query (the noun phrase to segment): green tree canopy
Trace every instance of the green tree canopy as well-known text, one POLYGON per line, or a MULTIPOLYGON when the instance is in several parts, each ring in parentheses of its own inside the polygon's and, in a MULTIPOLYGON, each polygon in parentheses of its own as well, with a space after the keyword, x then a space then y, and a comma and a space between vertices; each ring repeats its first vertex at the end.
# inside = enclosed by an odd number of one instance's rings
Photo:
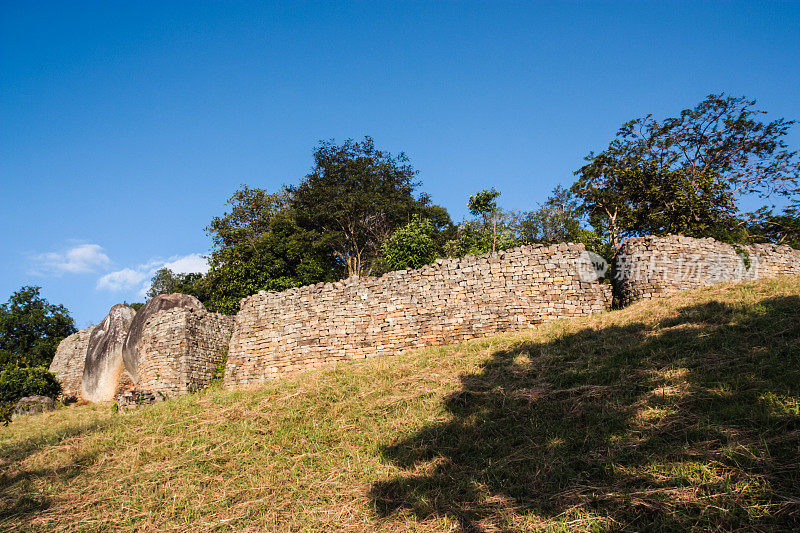
POLYGON ((444 255, 451 257, 462 257, 468 254, 478 255, 500 250, 504 250, 527 243, 524 237, 524 220, 527 214, 503 210, 498 204, 496 199, 500 196, 500 192, 493 188, 482 190, 471 196, 468 202, 468 210, 477 218, 462 221, 455 229, 449 233, 450 237, 443 247, 444 255))
POLYGON ((497 250, 497 219, 498 207, 496 199, 502 194, 494 188, 490 190, 484 189, 469 197, 468 208, 471 214, 483 217, 483 225, 486 233, 491 235, 491 251, 497 250))
POLYGON ((318 232, 320 242, 329 248, 345 276, 369 274, 377 269, 381 256, 381 245, 396 229, 408 223, 415 214, 424 215, 426 208, 432 207, 426 194, 415 198, 413 192, 419 184, 415 179, 417 172, 411 165, 406 155, 401 153, 396 156, 377 149, 372 138, 366 136, 362 142, 348 140, 339 145, 332 141, 321 142, 314 152, 315 166, 299 185, 290 189, 300 225, 310 231, 318 232))
POLYGON ((631 235, 678 233, 696 237, 710 236, 726 240, 740 240, 746 237, 743 220, 738 212, 737 201, 744 194, 767 196, 778 194, 788 195, 797 189, 800 170, 796 152, 788 150, 784 139, 794 122, 780 119, 765 123, 758 119, 765 112, 755 108, 756 101, 719 94, 709 96, 694 108, 683 110, 679 116, 657 121, 650 115, 624 124, 606 150, 598 154, 590 153, 584 166, 575 173, 580 177, 571 190, 582 200, 582 205, 591 222, 606 233, 615 250, 623 238, 631 235))
POLYGON ((25 286, 11 295, 8 301, 0 306, 0 368, 49 366, 60 341, 76 331, 73 320, 64 306, 51 304, 40 296, 40 287, 25 286))
POLYGON ((608 246, 604 245, 602 237, 597 231, 585 228, 584 217, 580 201, 572 191, 559 185, 552 191, 550 196, 534 210, 517 215, 515 223, 519 241, 528 244, 532 243, 553 244, 565 242, 583 243, 588 249, 608 258, 613 254, 608 246))
POLYGON ((771 242, 779 244, 785 244, 800 250, 800 206, 789 206, 781 212, 776 214, 772 209, 766 207, 750 214, 748 230, 753 241, 758 242, 771 242))
MULTIPOLYGON (((432 205, 425 194, 414 196, 416 173, 403 153, 396 156, 376 149, 370 137, 360 142, 349 140, 339 146, 333 141, 321 142, 314 152, 315 168, 295 187, 284 188, 274 194, 262 189, 243 186, 229 199, 230 210, 220 217, 214 218, 207 229, 214 244, 209 258, 210 270, 202 279, 194 280, 181 291, 196 295, 210 310, 232 314, 238 311, 240 299, 262 290, 281 290, 322 281, 333 281, 345 276, 381 273, 388 264, 383 257, 383 245, 395 231, 416 218, 427 220, 433 230, 430 236, 438 252, 455 231, 450 218, 444 207, 432 205)), ((163 281, 172 288, 172 274, 162 273, 163 281)))
POLYGON ((333 258, 328 255, 324 241, 317 232, 301 228, 297 222, 296 212, 291 205, 291 194, 285 189, 273 194, 261 189, 242 186, 230 199, 231 211, 222 216, 213 219, 207 230, 212 237, 214 245, 209 261, 210 269, 203 279, 195 283, 194 294, 212 311, 234 314, 238 311, 240 299, 262 290, 282 290, 315 282, 333 280, 335 267, 333 258))
POLYGON ((151 286, 147 293, 147 298, 152 298, 161 294, 169 294, 174 293, 191 294, 195 295, 198 290, 197 285, 202 279, 202 274, 198 273, 189 273, 183 274, 179 273, 175 273, 169 268, 164 267, 156 271, 151 280, 151 286))

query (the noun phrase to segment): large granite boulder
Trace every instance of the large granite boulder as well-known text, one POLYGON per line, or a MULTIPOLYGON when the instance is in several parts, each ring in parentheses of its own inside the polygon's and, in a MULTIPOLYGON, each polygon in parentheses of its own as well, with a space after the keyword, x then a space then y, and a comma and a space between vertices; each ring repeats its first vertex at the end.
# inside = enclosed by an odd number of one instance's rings
POLYGON ((85 401, 100 402, 113 400, 124 371, 124 366, 122 354, 123 346, 128 334, 129 329, 136 313, 134 309, 124 304, 117 304, 112 307, 107 315, 95 328, 90 337, 84 365, 82 380, 82 394, 85 401))
POLYGON ((89 342, 94 326, 92 326, 69 336, 60 342, 53 360, 48 370, 55 375, 62 387, 61 401, 68 403, 77 400, 82 388, 81 384, 84 368, 84 364, 89 342))
POLYGON ((136 314, 130 326, 127 337, 124 343, 122 354, 125 368, 135 384, 139 382, 139 375, 138 370, 140 358, 140 346, 145 326, 149 320, 159 312, 175 308, 185 308, 205 311, 203 304, 193 296, 175 293, 158 295, 145 304, 136 314))
POLYGON ((20 416, 36 414, 48 411, 52 411, 54 408, 54 402, 51 398, 43 396, 30 396, 21 398, 15 405, 12 415, 12 419, 15 419, 20 416))

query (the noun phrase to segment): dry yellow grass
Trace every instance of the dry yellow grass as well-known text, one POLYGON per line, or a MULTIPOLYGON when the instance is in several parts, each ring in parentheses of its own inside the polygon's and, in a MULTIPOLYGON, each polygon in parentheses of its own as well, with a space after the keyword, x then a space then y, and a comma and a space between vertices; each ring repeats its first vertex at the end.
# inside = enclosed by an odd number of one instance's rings
POLYGON ((579 320, 556 322, 525 331, 388 358, 364 360, 299 375, 246 391, 213 389, 121 415, 108 404, 63 408, 48 414, 19 419, 0 433, 0 525, 6 529, 92 531, 108 530, 451 531, 705 529, 792 530, 800 523, 800 278, 717 286, 579 320))

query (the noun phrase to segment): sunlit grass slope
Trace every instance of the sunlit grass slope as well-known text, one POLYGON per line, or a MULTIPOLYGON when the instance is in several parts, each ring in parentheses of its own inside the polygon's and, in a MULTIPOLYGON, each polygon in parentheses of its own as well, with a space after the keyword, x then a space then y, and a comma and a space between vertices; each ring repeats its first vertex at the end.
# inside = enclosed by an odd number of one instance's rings
POLYGON ((685 293, 585 319, 557 322, 524 332, 386 358, 355 362, 297 376, 246 391, 210 390, 125 414, 114 414, 110 405, 73 407, 17 421, 0 431, 0 526, 10 529, 112 530, 485 531, 548 530, 789 530, 800 527, 800 278, 729 285, 685 293))

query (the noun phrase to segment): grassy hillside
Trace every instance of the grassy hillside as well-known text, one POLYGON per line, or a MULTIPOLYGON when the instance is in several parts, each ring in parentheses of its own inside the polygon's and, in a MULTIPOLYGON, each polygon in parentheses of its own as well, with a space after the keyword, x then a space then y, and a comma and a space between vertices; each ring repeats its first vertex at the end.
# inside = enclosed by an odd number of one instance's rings
POLYGON ((0 527, 11 528, 81 530, 152 530, 465 531, 664 529, 787 530, 800 527, 800 278, 729 285, 682 294, 585 319, 553 323, 532 330, 390 358, 361 361, 300 375, 248 391, 209 390, 127 414, 114 414, 110 405, 73 407, 17 421, 0 431, 0 527))

